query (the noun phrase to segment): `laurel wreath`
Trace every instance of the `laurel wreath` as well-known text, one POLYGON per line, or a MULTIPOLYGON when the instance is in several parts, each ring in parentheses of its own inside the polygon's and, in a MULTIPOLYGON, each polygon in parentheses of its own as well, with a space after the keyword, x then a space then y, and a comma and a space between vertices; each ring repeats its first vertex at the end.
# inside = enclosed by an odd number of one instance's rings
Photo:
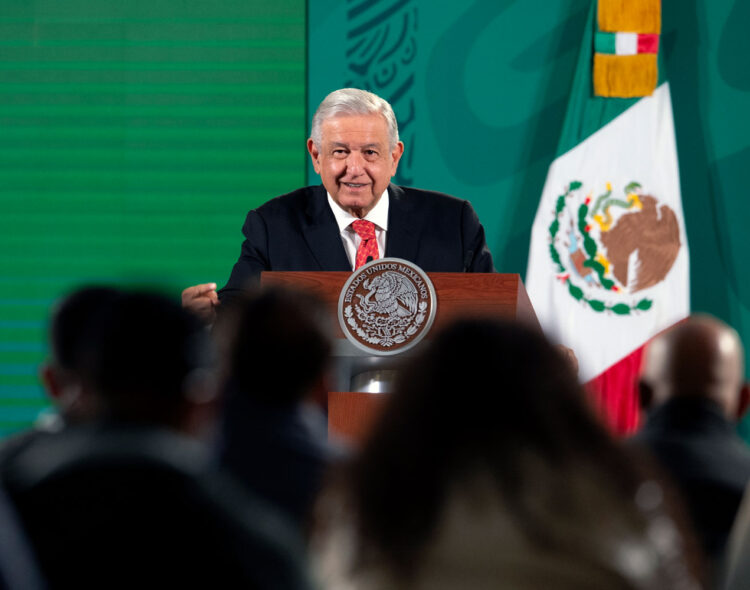
MULTIPOLYGON (((590 235, 590 227, 586 220, 589 210, 588 204, 582 203, 577 212, 577 221, 578 228, 583 238, 583 248, 588 257, 582 264, 592 269, 598 276, 600 285, 607 290, 618 291, 614 281, 605 277, 605 267, 596 260, 598 249, 596 242, 590 235)), ((570 294, 573 298, 586 304, 595 312, 602 312, 609 311, 618 315, 628 315, 636 311, 647 311, 652 307, 653 301, 645 297, 632 305, 621 303, 610 305, 603 300, 586 297, 583 289, 576 285, 568 275, 564 280, 570 294)), ((559 273, 566 273, 567 269, 562 262, 555 245, 555 240, 560 228, 560 222, 559 217, 565 208, 566 200, 572 192, 582 187, 582 181, 571 181, 565 193, 557 198, 554 221, 549 226, 550 243, 549 250, 552 261, 557 267, 559 273)), ((597 205, 603 199, 597 199, 597 205)), ((629 187, 636 183, 630 183, 629 187)))
POLYGON ((345 306, 344 313, 347 323, 362 340, 370 344, 388 347, 403 343, 417 332, 419 326, 424 322, 426 316, 427 302, 419 302, 418 313, 413 318, 414 324, 410 325, 413 317, 385 317, 379 316, 374 319, 356 303, 353 310, 351 305, 345 306), (359 325, 357 318, 361 321, 366 329, 359 325))

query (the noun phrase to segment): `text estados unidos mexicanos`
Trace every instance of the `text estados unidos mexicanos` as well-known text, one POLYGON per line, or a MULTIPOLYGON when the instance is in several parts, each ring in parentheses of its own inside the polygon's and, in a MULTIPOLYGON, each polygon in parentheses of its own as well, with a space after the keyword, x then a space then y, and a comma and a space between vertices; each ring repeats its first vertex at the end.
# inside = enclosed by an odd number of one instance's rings
POLYGON ((371 266, 357 276, 351 283, 346 292, 344 300, 347 303, 351 303, 354 293, 363 281, 373 274, 389 270, 394 271, 398 271, 412 279, 419 291, 421 299, 428 299, 429 296, 427 287, 422 278, 412 268, 396 263, 384 263, 371 266))

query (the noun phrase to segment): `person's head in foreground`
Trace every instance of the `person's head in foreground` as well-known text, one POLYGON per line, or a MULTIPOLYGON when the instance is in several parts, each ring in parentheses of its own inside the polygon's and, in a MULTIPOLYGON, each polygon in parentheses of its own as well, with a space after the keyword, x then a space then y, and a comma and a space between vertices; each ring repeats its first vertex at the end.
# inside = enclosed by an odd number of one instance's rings
POLYGON ((129 424, 141 424, 162 427, 193 434, 198 434, 210 419, 210 407, 215 393, 210 379, 213 359, 209 337, 202 323, 173 300, 153 293, 121 291, 89 310, 87 337, 89 385, 87 391, 85 421, 110 421, 129 424))
POLYGON ((324 397, 328 390, 328 373, 331 344, 330 334, 332 321, 325 307, 316 297, 300 291, 281 288, 264 288, 250 293, 234 304, 216 326, 216 333, 222 349, 222 380, 229 396, 241 396, 254 402, 272 406, 289 406, 305 401, 325 402, 324 397))
POLYGON ((693 588, 691 576, 679 555, 681 537, 664 513, 659 485, 642 479, 630 459, 591 416, 569 361, 538 332, 508 321, 467 320, 453 324, 435 338, 406 368, 363 451, 320 504, 321 532, 317 539, 321 576, 332 588, 345 579, 373 588, 511 587, 516 588, 675 588, 693 588))
POLYGON ((728 420, 739 420, 746 411, 750 397, 750 388, 744 380, 744 350, 738 334, 735 330, 716 318, 706 315, 696 315, 654 338, 646 348, 640 383, 641 402, 646 410, 655 409, 674 399, 687 400, 705 400, 715 405, 728 420))
POLYGON ((110 287, 91 286, 78 289, 67 295, 56 305, 51 314, 49 326, 49 358, 40 368, 40 377, 60 416, 68 423, 84 421, 93 417, 94 410, 91 403, 92 389, 93 357, 98 346, 96 339, 96 331, 99 318, 121 294, 118 290, 110 287))

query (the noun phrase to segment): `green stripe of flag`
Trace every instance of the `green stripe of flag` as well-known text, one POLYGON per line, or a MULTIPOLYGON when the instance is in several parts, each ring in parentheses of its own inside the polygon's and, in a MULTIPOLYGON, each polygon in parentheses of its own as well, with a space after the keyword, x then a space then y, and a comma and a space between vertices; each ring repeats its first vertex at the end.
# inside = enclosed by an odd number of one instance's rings
POLYGON ((594 48, 596 53, 611 54, 616 54, 616 33, 597 31, 594 37, 594 48))

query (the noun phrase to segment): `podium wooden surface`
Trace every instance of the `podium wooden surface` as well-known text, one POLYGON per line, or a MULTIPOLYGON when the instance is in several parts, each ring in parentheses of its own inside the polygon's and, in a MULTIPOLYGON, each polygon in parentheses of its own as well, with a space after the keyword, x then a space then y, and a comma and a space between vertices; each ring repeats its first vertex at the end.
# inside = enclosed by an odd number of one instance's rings
MULTIPOLYGON (((519 274, 481 273, 427 273, 434 286, 437 298, 437 310, 434 323, 430 332, 434 333, 455 319, 471 317, 515 318, 541 331, 539 323, 519 274)), ((363 440, 387 397, 384 393, 330 392, 328 396, 329 432, 356 444, 363 440)), ((268 271, 262 273, 261 285, 278 285, 312 292, 322 299, 336 319, 338 302, 341 290, 352 272, 314 272, 300 271, 292 272, 268 271)), ((337 320, 333 328, 336 338, 346 339, 337 320)))
MULTIPOLYGON (((427 273, 433 284, 437 295, 437 313, 431 332, 459 317, 513 317, 541 329, 519 274, 483 273, 427 273)), ((267 271, 262 273, 262 285, 281 285, 307 290, 316 294, 327 304, 335 318, 340 291, 352 273, 346 272, 315 272, 299 271, 295 272, 267 271)), ((336 323, 337 337, 344 338, 337 321, 336 323)))
POLYGON ((380 393, 354 392, 328 392, 329 435, 343 439, 347 442, 357 444, 363 441, 378 417, 387 400, 388 394, 380 393))

